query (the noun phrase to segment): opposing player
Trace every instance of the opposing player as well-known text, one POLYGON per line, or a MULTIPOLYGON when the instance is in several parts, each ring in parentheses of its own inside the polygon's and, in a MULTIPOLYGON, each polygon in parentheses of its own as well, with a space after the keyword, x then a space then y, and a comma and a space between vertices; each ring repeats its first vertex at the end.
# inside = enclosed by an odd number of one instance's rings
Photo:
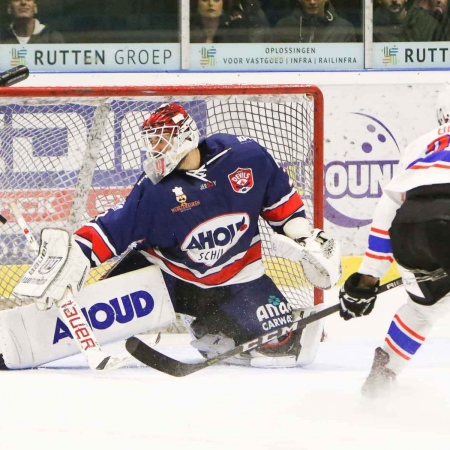
POLYGON ((394 316, 382 345, 376 349, 372 369, 362 388, 362 393, 367 396, 379 396, 388 392, 398 376, 422 345, 436 320, 448 310, 450 302, 450 242, 448 238, 450 231, 450 123, 450 97, 448 91, 439 97, 438 116, 439 126, 411 143, 406 148, 401 159, 397 173, 385 187, 375 212, 370 232, 368 248, 358 272, 351 275, 340 290, 341 315, 345 320, 369 314, 374 309, 380 279, 395 259, 399 265, 409 298, 406 304, 400 307, 394 316))
MULTIPOLYGON (((275 255, 300 261, 313 284, 329 288, 338 281, 340 274, 339 245, 321 230, 311 228, 305 216, 304 204, 285 172, 262 146, 250 138, 218 133, 201 141, 196 123, 182 106, 172 103, 160 106, 144 123, 142 133, 147 152, 143 174, 125 201, 78 229, 73 236, 69 254, 73 260, 69 267, 79 267, 50 282, 48 290, 36 299, 44 309, 60 301, 60 287, 70 286, 73 292, 77 293, 83 284, 83 266, 94 266, 124 253, 134 244, 134 249, 123 258, 110 275, 127 276, 129 271, 157 269, 162 280, 157 282, 161 289, 154 301, 166 303, 167 296, 176 312, 188 317, 189 327, 194 339, 192 345, 208 358, 293 321, 299 311, 294 311, 275 284, 265 273, 261 258, 261 240, 258 227, 259 216, 263 217, 275 231, 272 240, 275 255)), ((301 333, 292 333, 280 341, 270 343, 230 362, 261 367, 290 367, 312 362, 322 332, 313 323, 301 333)), ((15 293, 29 289, 23 281, 15 293)), ((121 337, 130 332, 121 330, 121 337)))

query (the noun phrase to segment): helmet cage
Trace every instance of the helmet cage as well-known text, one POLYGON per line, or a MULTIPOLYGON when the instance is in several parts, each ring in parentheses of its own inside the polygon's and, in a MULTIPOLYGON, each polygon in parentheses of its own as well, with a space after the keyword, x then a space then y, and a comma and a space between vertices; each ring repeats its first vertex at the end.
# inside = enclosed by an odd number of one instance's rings
POLYGON ((185 115, 179 113, 173 116, 172 123, 176 123, 176 125, 168 125, 161 121, 151 124, 148 123, 152 118, 145 122, 141 135, 147 152, 147 157, 144 163, 144 169, 147 175, 155 185, 176 168, 183 158, 192 150, 198 147, 199 139, 199 134, 197 126, 195 122, 190 115, 185 112, 185 115), (152 141, 153 136, 159 139, 152 141), (165 142, 165 146, 160 145, 165 142))

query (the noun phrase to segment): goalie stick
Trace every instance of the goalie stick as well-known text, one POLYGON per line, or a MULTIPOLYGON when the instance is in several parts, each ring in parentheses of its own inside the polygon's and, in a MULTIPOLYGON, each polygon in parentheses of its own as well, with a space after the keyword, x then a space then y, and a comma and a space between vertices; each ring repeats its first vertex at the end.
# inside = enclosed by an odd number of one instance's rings
MULTIPOLYGON (((58 307, 61 311, 61 316, 77 343, 79 349, 85 358, 90 368, 94 370, 103 371, 111 370, 122 367, 135 360, 129 353, 116 356, 109 355, 103 351, 100 345, 79 306, 76 302, 71 290, 67 288, 62 299, 58 303, 58 307)), ((39 246, 32 233, 27 223, 18 208, 16 202, 10 202, 9 207, 26 237, 34 254, 39 251, 39 246)))
POLYGON ((25 236, 28 242, 31 251, 33 256, 36 256, 39 251, 39 246, 22 214, 20 212, 16 202, 10 202, 8 206, 16 219, 17 223, 20 227, 22 232, 25 236))
MULTIPOLYGON (((289 325, 261 336, 234 348, 213 358, 197 363, 187 363, 176 360, 153 349, 136 337, 129 338, 126 342, 126 348, 129 353, 142 363, 159 371, 177 377, 182 377, 198 371, 243 352, 253 350, 274 339, 285 335, 292 331, 304 328, 309 324, 321 319, 340 310, 340 304, 336 304, 307 317, 293 322, 289 325)), ((380 286, 377 294, 383 293, 403 284, 401 277, 380 286)))

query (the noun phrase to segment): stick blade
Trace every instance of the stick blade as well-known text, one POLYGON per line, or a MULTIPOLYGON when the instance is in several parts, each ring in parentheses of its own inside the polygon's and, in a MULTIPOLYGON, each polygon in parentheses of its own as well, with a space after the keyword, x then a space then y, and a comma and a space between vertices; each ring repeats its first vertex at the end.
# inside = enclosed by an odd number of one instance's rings
POLYGON ((90 367, 94 369, 94 370, 107 372, 113 370, 127 366, 135 360, 130 356, 107 356, 95 367, 90 367))
POLYGON ((209 364, 201 363, 187 364, 176 360, 155 350, 136 337, 132 337, 127 339, 125 347, 132 356, 144 364, 157 370, 175 377, 183 377, 204 368, 209 364))

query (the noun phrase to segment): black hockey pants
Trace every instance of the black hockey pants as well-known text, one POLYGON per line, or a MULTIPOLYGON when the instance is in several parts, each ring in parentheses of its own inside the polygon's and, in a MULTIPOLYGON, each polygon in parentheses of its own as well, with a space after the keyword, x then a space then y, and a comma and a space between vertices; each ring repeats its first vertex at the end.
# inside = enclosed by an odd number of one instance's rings
MULTIPOLYGON (((398 211, 389 231, 394 258, 402 266, 406 268, 427 271, 433 271, 441 268, 450 275, 450 194, 448 198, 445 191, 449 185, 441 185, 441 192, 435 185, 418 188, 408 193, 405 201, 398 211)), ((450 276, 434 281, 420 282, 419 286, 425 298, 417 297, 409 293, 412 300, 420 304, 431 305, 435 303, 450 292, 450 276)))

